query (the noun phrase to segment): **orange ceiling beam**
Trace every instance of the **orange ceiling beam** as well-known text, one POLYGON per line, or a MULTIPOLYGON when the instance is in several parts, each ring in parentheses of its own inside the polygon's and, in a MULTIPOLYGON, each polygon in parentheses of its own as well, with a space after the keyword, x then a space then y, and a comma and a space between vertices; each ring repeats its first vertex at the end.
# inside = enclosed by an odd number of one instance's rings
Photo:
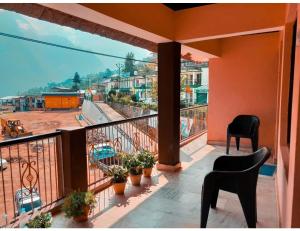
POLYGON ((155 34, 163 37, 170 40, 174 40, 174 11, 166 7, 162 4, 148 3, 138 4, 140 3, 120 3, 116 4, 112 3, 83 3, 79 4, 93 10, 101 13, 134 26, 144 30, 155 34))
POLYGON ((280 30, 280 29, 285 23, 286 4, 253 4, 215 4, 178 11, 175 14, 175 28, 176 28, 174 36, 176 41, 191 42, 219 38, 229 37, 238 35, 255 33, 280 30))

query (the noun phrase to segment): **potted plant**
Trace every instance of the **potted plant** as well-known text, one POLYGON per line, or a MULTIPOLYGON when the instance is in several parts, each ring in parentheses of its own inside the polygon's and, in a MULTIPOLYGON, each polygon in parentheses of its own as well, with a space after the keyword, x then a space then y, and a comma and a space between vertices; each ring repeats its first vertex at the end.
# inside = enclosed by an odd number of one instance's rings
POLYGON ((128 175, 128 173, 127 169, 119 165, 113 165, 112 167, 111 165, 108 171, 108 175, 112 177, 112 181, 114 190, 116 194, 124 194, 126 184, 128 175))
POLYGON ((137 186, 139 186, 141 181, 142 169, 142 164, 138 159, 136 154, 134 152, 133 154, 121 153, 121 155, 120 156, 123 163, 123 166, 128 169, 131 182, 132 182, 132 185, 137 186))
POLYGON ((155 164, 155 159, 154 155, 150 152, 146 150, 141 150, 138 154, 138 158, 141 163, 142 163, 143 169, 143 173, 144 177, 151 177, 153 167, 155 164))
POLYGON ((51 227, 52 221, 52 216, 50 212, 48 213, 43 213, 42 211, 42 213, 34 217, 34 219, 30 219, 26 224, 25 226, 29 228, 47 228, 51 227))
POLYGON ((86 192, 75 191, 68 195, 68 197, 64 200, 63 209, 64 213, 65 211, 66 217, 73 217, 74 220, 78 222, 83 222, 88 220, 88 216, 91 210, 95 207, 96 201, 94 196, 92 192, 88 191, 89 192, 86 192))

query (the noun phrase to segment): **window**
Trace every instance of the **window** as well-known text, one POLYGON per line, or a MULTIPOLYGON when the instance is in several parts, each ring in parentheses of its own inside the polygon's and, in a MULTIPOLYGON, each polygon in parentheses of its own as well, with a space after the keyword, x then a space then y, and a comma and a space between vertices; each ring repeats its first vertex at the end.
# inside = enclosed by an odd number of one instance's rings
POLYGON ((287 136, 287 144, 290 144, 291 130, 291 125, 292 109, 293 95, 294 77, 295 58, 296 41, 297 27, 297 20, 296 20, 293 26, 293 36, 292 41, 291 60, 291 64, 290 79, 289 90, 288 113, 288 117, 287 136))
POLYGON ((197 84, 201 85, 201 74, 199 72, 197 75, 197 84))

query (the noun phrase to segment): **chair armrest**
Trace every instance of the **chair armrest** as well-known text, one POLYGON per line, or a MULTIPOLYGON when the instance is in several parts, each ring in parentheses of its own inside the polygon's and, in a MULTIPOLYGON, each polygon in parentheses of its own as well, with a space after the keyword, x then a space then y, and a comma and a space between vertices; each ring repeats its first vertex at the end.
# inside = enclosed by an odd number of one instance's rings
POLYGON ((250 167, 249 162, 251 161, 247 161, 251 158, 251 155, 239 156, 235 156, 225 155, 217 158, 214 163, 213 170, 222 171, 242 171, 250 167))
POLYGON ((233 181, 234 180, 236 180, 243 176, 247 172, 241 171, 215 171, 215 170, 210 172, 205 176, 204 181, 204 185, 208 186, 212 186, 219 180, 221 180, 225 178, 228 179, 228 178, 233 181))

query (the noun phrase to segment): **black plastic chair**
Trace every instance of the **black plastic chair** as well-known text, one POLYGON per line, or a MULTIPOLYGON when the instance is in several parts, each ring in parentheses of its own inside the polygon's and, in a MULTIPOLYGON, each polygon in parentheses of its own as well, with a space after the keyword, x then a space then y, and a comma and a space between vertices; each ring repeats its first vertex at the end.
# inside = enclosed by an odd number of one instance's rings
POLYGON ((213 171, 206 175, 204 181, 202 188, 201 201, 201 229, 206 227, 210 207, 212 208, 216 208, 219 190, 222 190, 237 194, 239 198, 247 223, 249 228, 255 228, 257 220, 256 193, 257 179, 258 179, 259 169, 270 156, 270 149, 263 147, 254 153, 246 156, 230 156, 226 155, 218 157, 214 162, 213 171))
POLYGON ((229 149, 230 145, 231 137, 235 137, 237 150, 239 150, 240 142, 240 138, 247 138, 251 139, 253 153, 254 152, 258 149, 258 133, 260 122, 259 118, 257 116, 253 115, 238 115, 228 126, 227 131, 227 135, 226 154, 230 153, 229 152, 229 149))

